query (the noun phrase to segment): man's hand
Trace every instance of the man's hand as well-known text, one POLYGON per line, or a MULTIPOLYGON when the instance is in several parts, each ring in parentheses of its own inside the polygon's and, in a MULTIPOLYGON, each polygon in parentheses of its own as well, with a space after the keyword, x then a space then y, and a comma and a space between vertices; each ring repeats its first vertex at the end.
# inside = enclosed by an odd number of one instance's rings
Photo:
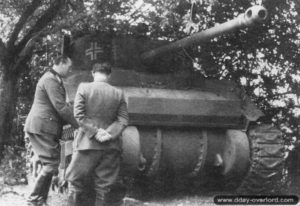
POLYGON ((95 137, 99 142, 103 142, 107 141, 111 139, 111 135, 105 130, 101 128, 99 129, 98 130, 95 136, 95 137))
POLYGON ((61 180, 58 176, 54 176, 52 179, 51 187, 53 191, 57 190, 58 193, 67 193, 68 186, 68 182, 65 180, 61 180))

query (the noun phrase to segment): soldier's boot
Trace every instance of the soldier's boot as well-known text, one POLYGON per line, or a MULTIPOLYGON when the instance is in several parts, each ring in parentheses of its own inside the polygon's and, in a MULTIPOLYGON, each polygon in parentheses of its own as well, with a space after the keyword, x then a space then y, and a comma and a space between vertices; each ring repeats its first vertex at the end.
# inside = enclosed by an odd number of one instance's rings
POLYGON ((107 205, 112 206, 121 206, 123 204, 123 200, 126 194, 126 186, 122 183, 118 182, 111 186, 111 187, 107 194, 106 192, 105 199, 105 201, 107 205))
POLYGON ((67 206, 82 206, 86 205, 86 202, 83 200, 85 200, 83 196, 84 194, 81 192, 75 192, 73 191, 69 193, 68 198, 67 206))
POLYGON ((52 178, 52 174, 40 174, 36 180, 33 191, 32 191, 27 200, 28 205, 31 206, 42 206, 46 204, 46 199, 47 201, 48 194, 51 184, 52 178))

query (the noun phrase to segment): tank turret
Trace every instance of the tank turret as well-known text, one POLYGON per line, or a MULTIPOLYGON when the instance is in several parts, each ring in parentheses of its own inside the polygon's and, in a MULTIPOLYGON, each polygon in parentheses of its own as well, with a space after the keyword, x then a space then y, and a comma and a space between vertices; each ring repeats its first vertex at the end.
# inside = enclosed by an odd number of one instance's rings
POLYGON ((227 22, 221 24, 211 28, 204 31, 193 34, 192 35, 177 41, 161 47, 144 52, 141 57, 144 61, 148 61, 166 53, 175 51, 192 46, 198 45, 204 42, 206 42, 216 37, 236 30, 242 28, 250 26, 264 22, 267 18, 267 11, 264 7, 260 6, 254 6, 250 8, 244 13, 240 15, 236 18, 227 22))
POLYGON ((190 58, 186 56, 182 50, 192 46, 197 46, 214 38, 230 32, 264 22, 267 18, 267 10, 261 6, 253 6, 244 13, 234 19, 205 30, 171 43, 165 40, 155 40, 142 36, 117 36, 105 33, 94 33, 75 40, 70 44, 70 40, 64 42, 64 52, 73 57, 75 70, 90 70, 92 65, 93 64, 98 61, 108 61, 112 62, 115 68, 134 70, 139 72, 143 72, 147 71, 165 73, 184 70, 184 68, 192 68, 192 63, 190 58))

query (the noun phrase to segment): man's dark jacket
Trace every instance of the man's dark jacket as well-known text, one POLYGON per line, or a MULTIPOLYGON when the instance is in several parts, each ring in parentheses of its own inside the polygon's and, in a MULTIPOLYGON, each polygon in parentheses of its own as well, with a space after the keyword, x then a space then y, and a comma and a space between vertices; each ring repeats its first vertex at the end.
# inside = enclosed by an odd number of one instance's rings
POLYGON ((120 90, 104 82, 99 82, 86 83, 81 83, 77 91, 74 102, 74 115, 80 126, 74 141, 74 146, 75 150, 91 150, 114 149, 120 150, 120 141, 119 137, 124 129, 128 124, 128 116, 127 105, 125 101, 123 92, 120 90), (94 136, 99 128, 105 129, 109 133, 111 134, 113 140, 108 141, 100 144, 94 137, 94 136))
POLYGON ((24 130, 26 132, 38 134, 42 135, 47 134, 55 135, 56 136, 60 136, 62 132, 62 126, 67 123, 71 125, 77 129, 78 125, 73 115, 73 111, 72 106, 66 103, 66 94, 60 77, 51 72, 46 72, 40 79, 36 87, 34 101, 29 114, 26 120, 24 130))

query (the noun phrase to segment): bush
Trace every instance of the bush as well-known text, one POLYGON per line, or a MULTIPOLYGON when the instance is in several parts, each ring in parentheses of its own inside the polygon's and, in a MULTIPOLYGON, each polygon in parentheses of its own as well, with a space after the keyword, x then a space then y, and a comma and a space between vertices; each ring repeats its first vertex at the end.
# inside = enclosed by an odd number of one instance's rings
POLYGON ((26 184, 28 183, 26 175, 26 150, 25 148, 13 145, 4 145, 2 154, 2 158, 0 166, 0 178, 4 184, 11 185, 26 184))

